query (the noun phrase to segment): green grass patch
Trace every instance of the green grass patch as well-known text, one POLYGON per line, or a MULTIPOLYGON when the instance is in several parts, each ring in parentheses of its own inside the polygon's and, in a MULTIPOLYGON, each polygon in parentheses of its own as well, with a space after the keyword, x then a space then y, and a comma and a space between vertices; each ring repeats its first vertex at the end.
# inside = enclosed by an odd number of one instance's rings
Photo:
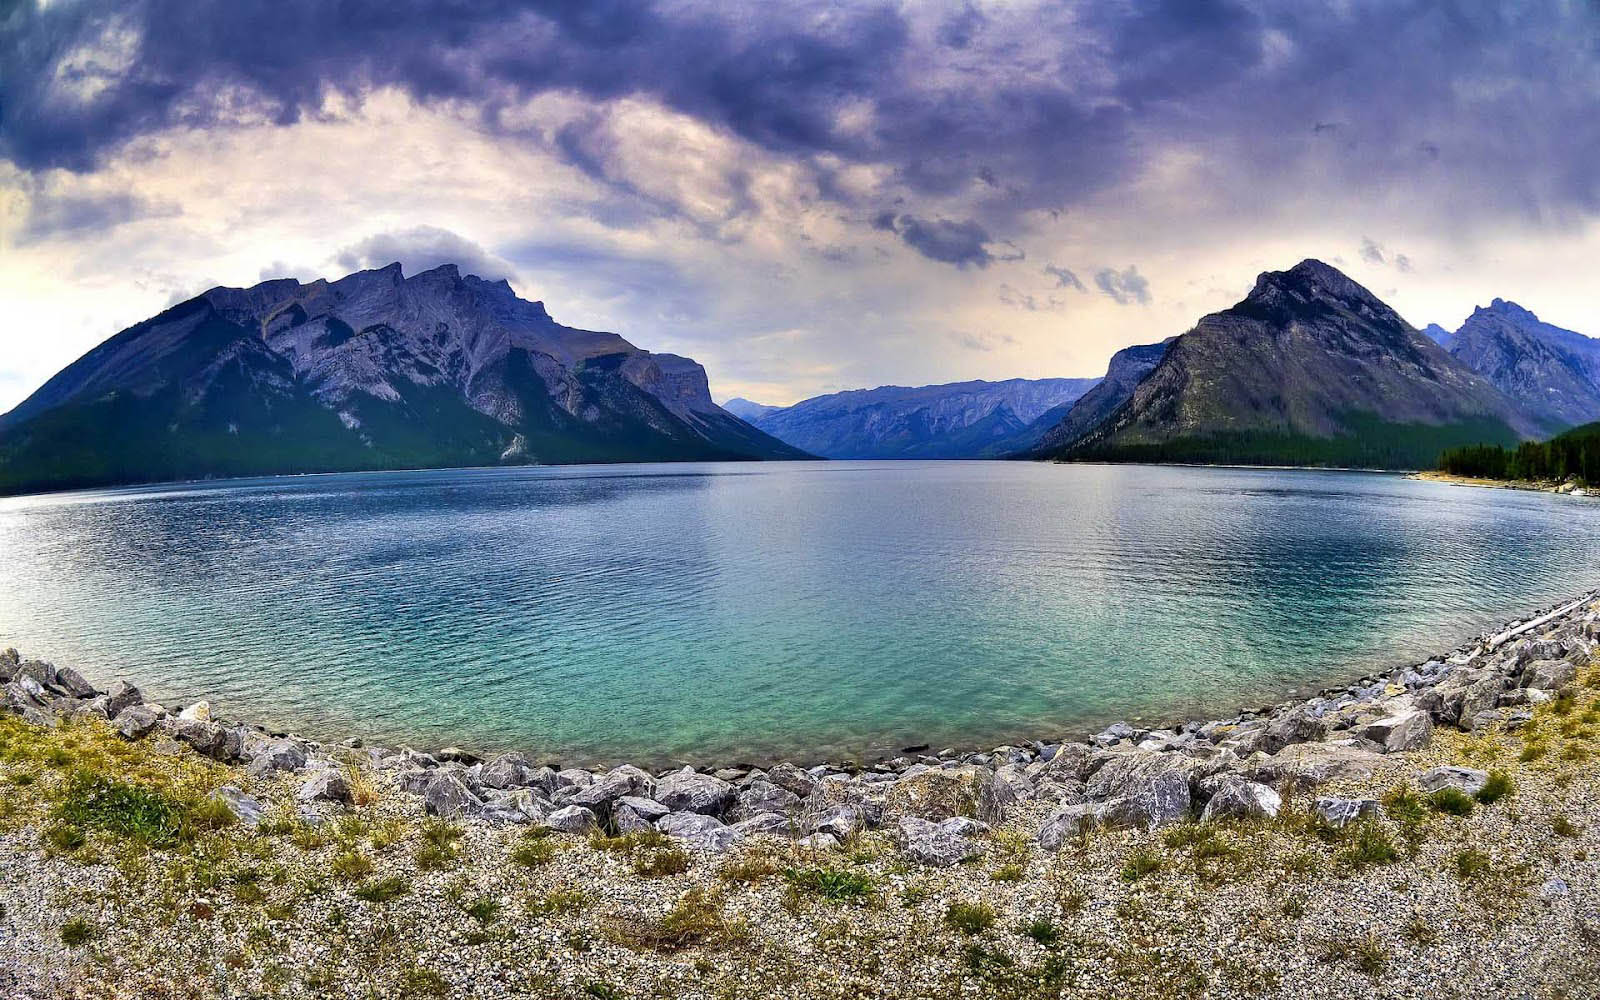
POLYGON ((400 876, 391 876, 366 883, 352 892, 356 897, 370 903, 384 903, 405 895, 410 891, 410 883, 400 876))
POLYGON ((182 802, 155 789, 129 783, 98 773, 78 771, 69 778, 56 814, 65 822, 81 828, 91 829, 152 846, 165 846, 176 842, 185 831, 185 808, 182 802))
POLYGON ((1124 882, 1133 883, 1159 871, 1163 864, 1161 855, 1152 848, 1141 846, 1131 852, 1121 868, 1120 876, 1124 882))
POLYGON ((1437 790, 1429 796, 1428 803, 1435 811, 1456 816, 1467 816, 1472 812, 1476 803, 1472 796, 1457 787, 1445 787, 1437 790))
POLYGON ((1475 797, 1480 804, 1491 805, 1514 794, 1515 786, 1512 778, 1506 772, 1497 769, 1489 772, 1489 776, 1484 786, 1477 792, 1475 797))
POLYGON ((995 910, 986 903, 978 902, 957 901, 948 905, 944 918, 945 925, 968 935, 982 933, 994 925, 996 918, 995 910))
POLYGON ((863 900, 872 896, 876 890, 875 883, 868 875, 848 870, 823 867, 813 867, 801 869, 788 869, 784 876, 795 890, 833 902, 839 902, 863 900))

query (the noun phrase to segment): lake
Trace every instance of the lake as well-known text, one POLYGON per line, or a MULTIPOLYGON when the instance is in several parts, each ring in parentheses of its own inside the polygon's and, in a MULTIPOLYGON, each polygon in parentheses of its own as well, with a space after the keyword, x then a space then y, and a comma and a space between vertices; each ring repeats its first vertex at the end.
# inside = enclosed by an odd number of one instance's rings
POLYGON ((223 481, 0 499, 0 645, 78 668, 102 687, 124 676, 170 706, 206 696, 221 714, 316 736, 524 750, 568 761, 716 762, 876 755, 913 744, 966 747, 1089 731, 1121 717, 1158 721, 1219 715, 1441 652, 1484 629, 1591 588, 1600 580, 1600 503, 1555 495, 1453 487, 1370 473, 978 462, 815 462, 457 470, 223 481))

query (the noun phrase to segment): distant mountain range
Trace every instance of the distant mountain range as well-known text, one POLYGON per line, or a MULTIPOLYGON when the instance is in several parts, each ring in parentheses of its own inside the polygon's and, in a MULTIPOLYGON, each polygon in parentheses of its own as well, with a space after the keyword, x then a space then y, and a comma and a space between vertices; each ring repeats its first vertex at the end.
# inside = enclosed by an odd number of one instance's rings
POLYGON ((786 407, 772 407, 737 398, 724 405, 760 429, 800 450, 833 459, 935 459, 1001 457, 1033 448, 1039 437, 1064 415, 1066 407, 1100 382, 1096 378, 977 381, 915 387, 888 386, 816 396, 786 407))
POLYGON ((0 420, 0 493, 239 475, 535 463, 828 458, 850 459, 1023 457, 1074 460, 1431 467, 1443 451, 1468 445, 1508 445, 1600 419, 1600 341, 1548 324, 1517 304, 1494 298, 1452 333, 1434 323, 1418 332, 1373 294, 1327 264, 1308 259, 1287 271, 1262 273, 1248 296, 1177 337, 1116 352, 1104 378, 1022 379, 852 390, 776 408, 738 398, 716 406, 703 368, 689 358, 643 351, 615 334, 569 329, 501 282, 488 282, 447 265, 406 278, 398 263, 329 281, 272 280, 247 289, 215 288, 113 336, 61 372, 0 420))
POLYGON ((1456 332, 1439 341, 1456 358, 1484 376, 1549 431, 1600 420, 1600 341, 1541 321, 1534 313, 1512 302, 1495 298, 1489 307, 1478 307, 1456 332))
POLYGON ((1472 443, 1508 444, 1546 431, 1545 425, 1480 374, 1409 325, 1377 297, 1328 264, 1309 259, 1287 271, 1263 273, 1248 296, 1232 308, 1202 318, 1193 329, 1175 339, 1128 397, 1081 435, 1073 428, 1044 437, 1058 446, 1041 452, 1046 457, 1084 460, 1342 465, 1389 468, 1430 467, 1444 449, 1472 443))
POLYGON ((712 403, 704 369, 689 358, 643 351, 615 334, 578 330, 555 323, 541 303, 519 299, 507 283, 486 281, 445 265, 408 278, 395 263, 332 281, 271 280, 249 288, 215 288, 117 334, 62 371, 0 420, 0 491, 11 492, 204 477, 396 468, 541 463, 802 458, 805 453, 771 437, 712 403))

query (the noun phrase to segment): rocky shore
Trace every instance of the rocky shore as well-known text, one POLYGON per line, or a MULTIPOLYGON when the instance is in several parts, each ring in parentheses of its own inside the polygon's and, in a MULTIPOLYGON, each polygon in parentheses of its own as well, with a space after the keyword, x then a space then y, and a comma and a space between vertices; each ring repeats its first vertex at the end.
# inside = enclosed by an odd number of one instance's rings
POLYGON ((0 888, 0 993, 23 996, 741 996, 773 986, 799 996, 1060 996, 1108 983, 1109 995, 1446 996, 1517 985, 1513 995, 1583 997, 1600 965, 1600 786, 1592 755, 1600 728, 1600 596, 1591 594, 1402 670, 1257 711, 1151 729, 1119 722, 1085 741, 1038 742, 963 753, 919 748, 880 762, 664 771, 562 768, 519 754, 324 744, 217 719, 205 702, 170 711, 125 683, 103 693, 70 668, 0 653, 0 865, 17 875, 0 888), (171 814, 172 831, 154 836, 120 812, 131 800, 171 814))

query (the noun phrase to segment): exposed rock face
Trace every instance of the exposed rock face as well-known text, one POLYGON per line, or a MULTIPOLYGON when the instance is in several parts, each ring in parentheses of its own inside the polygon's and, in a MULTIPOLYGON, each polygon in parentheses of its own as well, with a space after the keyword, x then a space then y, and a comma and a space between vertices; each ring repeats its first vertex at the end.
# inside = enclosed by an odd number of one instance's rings
POLYGON ((1495 298, 1490 306, 1477 308, 1445 345, 1453 356, 1483 376, 1551 431, 1600 419, 1600 340, 1542 322, 1535 314, 1513 302, 1495 298))
POLYGON ((1129 398, 1100 424, 1052 457, 1097 460, 1225 461, 1270 464, 1333 464, 1396 468, 1430 468, 1443 447, 1474 442, 1514 443, 1541 430, 1494 386, 1409 326, 1395 311, 1333 267, 1309 259, 1287 271, 1262 273, 1251 293, 1233 308, 1204 317, 1193 329, 1177 338, 1129 398))
POLYGON ((397 264, 329 281, 271 280, 250 288, 216 288, 116 335, 71 365, 0 420, 0 492, 208 476, 465 465, 804 457, 712 403, 703 369, 688 358, 642 351, 615 334, 577 330, 555 323, 540 303, 521 300, 505 282, 487 282, 446 265, 406 278, 397 264))
POLYGON ((1157 366, 1174 337, 1159 343, 1129 347, 1116 352, 1110 359, 1107 372, 1102 381, 1060 412, 1059 419, 1044 432, 1030 449, 1019 449, 1020 453, 1048 456, 1061 452, 1096 427, 1131 397, 1138 384, 1157 366))
POLYGON ((805 400, 788 407, 764 407, 743 400, 742 413, 758 428, 803 451, 829 458, 845 459, 956 458, 995 457, 1027 450, 1059 417, 1059 408, 1075 401, 1099 381, 1090 379, 1015 379, 999 382, 978 381, 916 387, 888 386, 835 393, 805 400))

